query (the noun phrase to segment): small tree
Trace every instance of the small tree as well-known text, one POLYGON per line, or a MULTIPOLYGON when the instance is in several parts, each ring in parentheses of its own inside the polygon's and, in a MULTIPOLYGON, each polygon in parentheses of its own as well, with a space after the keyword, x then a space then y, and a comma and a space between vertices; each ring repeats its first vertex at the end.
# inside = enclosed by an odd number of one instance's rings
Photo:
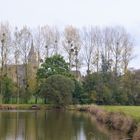
POLYGON ((14 84, 12 80, 6 76, 3 78, 3 99, 4 103, 10 103, 10 99, 13 95, 14 91, 14 84))
POLYGON ((69 104, 72 103, 72 92, 73 92, 75 88, 74 87, 74 82, 70 79, 62 75, 53 75, 49 77, 48 77, 45 83, 43 83, 41 90, 41 94, 50 101, 55 105, 60 107, 64 107, 69 104))

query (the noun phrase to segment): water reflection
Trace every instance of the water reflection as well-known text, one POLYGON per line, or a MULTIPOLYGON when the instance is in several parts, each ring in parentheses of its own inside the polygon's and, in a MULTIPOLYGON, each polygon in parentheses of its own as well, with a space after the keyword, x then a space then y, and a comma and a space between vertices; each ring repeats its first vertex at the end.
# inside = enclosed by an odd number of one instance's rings
POLYGON ((78 112, 58 111, 17 111, 13 112, 0 112, 0 140, 112 140, 110 139, 117 140, 118 140, 123 137, 120 135, 115 135, 115 133, 110 132, 104 128, 100 127, 100 124, 96 122, 96 121, 87 114, 78 112))

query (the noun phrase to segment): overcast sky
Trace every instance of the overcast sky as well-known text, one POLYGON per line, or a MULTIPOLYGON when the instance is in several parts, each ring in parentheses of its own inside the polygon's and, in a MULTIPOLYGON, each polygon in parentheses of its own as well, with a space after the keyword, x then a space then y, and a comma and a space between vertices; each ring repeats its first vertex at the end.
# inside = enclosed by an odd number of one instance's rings
POLYGON ((0 0, 0 22, 3 22, 8 21, 11 25, 16 26, 14 25, 21 27, 26 24, 26 25, 31 27, 32 28, 36 27, 39 25, 46 25, 44 24, 55 25, 59 27, 59 28, 63 28, 64 26, 69 24, 77 27, 81 27, 91 25, 95 25, 103 27, 106 26, 111 26, 120 25, 125 27, 130 34, 131 34, 135 41, 135 52, 136 57, 133 61, 130 66, 132 66, 136 68, 140 68, 140 63, 139 65, 140 59, 140 0, 0 0))

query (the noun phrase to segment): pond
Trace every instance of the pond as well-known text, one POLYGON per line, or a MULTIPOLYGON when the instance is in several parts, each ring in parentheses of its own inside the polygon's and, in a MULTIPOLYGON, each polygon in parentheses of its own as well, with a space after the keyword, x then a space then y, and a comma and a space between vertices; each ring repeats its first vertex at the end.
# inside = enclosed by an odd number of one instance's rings
POLYGON ((20 110, 22 111, 0 111, 0 140, 119 140, 124 138, 127 137, 119 132, 110 131, 105 127, 97 122, 90 114, 82 112, 70 111, 24 111, 20 110))

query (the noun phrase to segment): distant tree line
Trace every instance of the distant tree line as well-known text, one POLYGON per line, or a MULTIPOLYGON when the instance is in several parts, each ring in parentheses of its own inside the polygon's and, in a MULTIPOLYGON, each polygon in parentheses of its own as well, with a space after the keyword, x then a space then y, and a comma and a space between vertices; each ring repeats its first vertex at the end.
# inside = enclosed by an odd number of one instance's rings
MULTIPOLYGON (((90 26, 88 27, 84 27, 79 29, 70 25, 71 26, 67 26, 61 31, 56 27, 49 26, 47 25, 31 29, 29 27, 25 26, 20 29, 11 27, 9 23, 0 23, 0 38, 1 42, 0 53, 1 75, 0 84, 0 90, 1 102, 5 103, 9 103, 11 98, 15 99, 18 104, 20 98, 26 99, 22 102, 28 102, 33 97, 37 99, 42 97, 47 103, 47 97, 40 92, 44 88, 40 87, 43 81, 48 82, 43 78, 47 78, 54 75, 58 76, 61 80, 65 77, 69 78, 71 71, 75 71, 76 75, 74 79, 73 77, 72 79, 75 85, 71 84, 74 89, 72 92, 72 103, 84 103, 111 104, 138 104, 140 103, 139 99, 140 95, 139 90, 140 79, 138 77, 138 72, 135 72, 128 69, 129 63, 134 57, 133 50, 134 42, 132 38, 128 32, 122 27, 118 26, 114 27, 108 27, 102 28, 90 26), (27 71, 28 60, 28 56, 32 41, 37 53, 38 64, 37 68, 39 69, 36 78, 36 84, 33 84, 34 80, 30 80, 29 75, 27 71), (24 63, 26 72, 25 79, 25 87, 21 88, 20 84, 18 80, 18 71, 16 74, 17 79, 16 83, 8 77, 7 70, 8 66, 12 64, 19 65, 24 63), (54 59, 53 57, 59 59, 59 55, 63 56, 64 60, 58 64, 54 64, 58 67, 65 64, 68 65, 66 71, 61 73, 61 69, 54 69, 53 73, 51 70, 52 62, 48 59, 54 59), (43 71, 43 67, 46 68, 50 75, 50 76, 46 77, 40 77, 44 75, 39 71, 43 71), (84 76, 77 80, 78 74, 79 71, 84 72, 84 76), (36 86, 30 89, 30 84, 36 86), (62 79, 59 75, 63 75, 62 79)), ((62 67, 62 71, 66 68, 62 67)))

